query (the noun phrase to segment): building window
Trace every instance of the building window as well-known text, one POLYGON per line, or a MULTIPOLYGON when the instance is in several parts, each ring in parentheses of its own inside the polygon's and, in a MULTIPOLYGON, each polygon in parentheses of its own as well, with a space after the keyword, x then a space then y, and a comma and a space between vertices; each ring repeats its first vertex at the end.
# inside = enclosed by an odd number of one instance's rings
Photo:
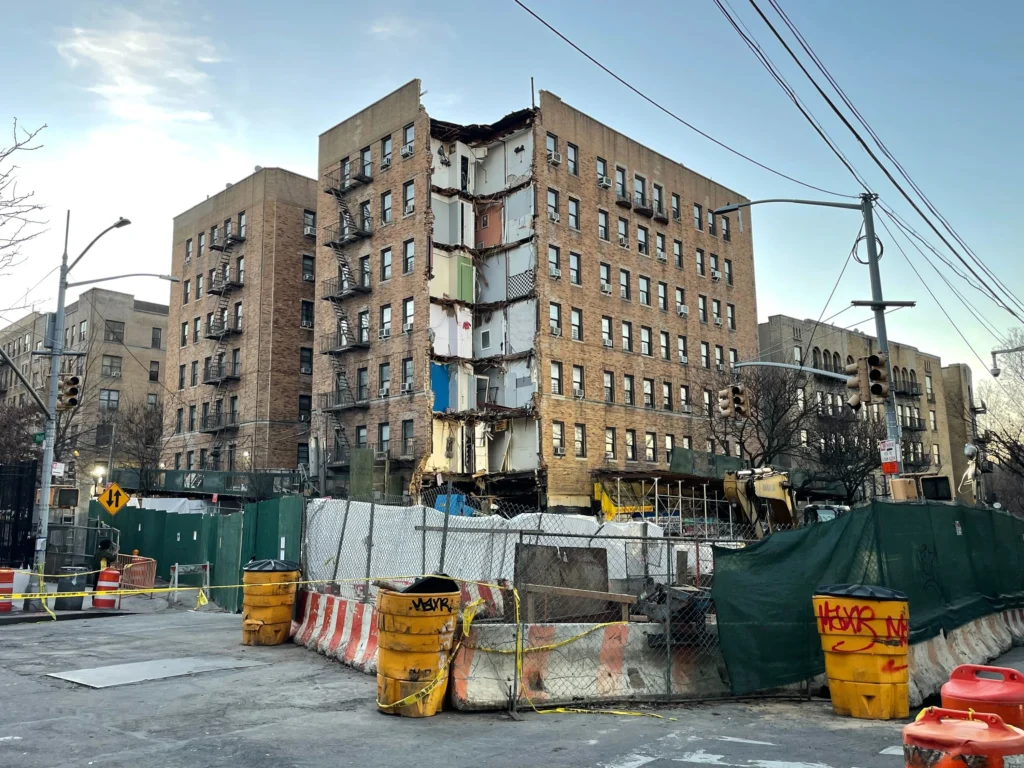
POLYGON ((572 308, 570 313, 571 323, 571 331, 572 339, 574 340, 583 341, 582 325, 582 309, 572 308))
POLYGON ((673 249, 674 265, 678 268, 683 268, 683 246, 682 242, 678 240, 673 240, 673 249))
POLYGON ((414 124, 409 124, 403 128, 403 149, 410 153, 414 150, 415 132, 415 128, 414 124))
POLYGON ((364 310, 357 315, 357 338, 359 342, 364 343, 369 341, 369 310, 364 310))
POLYGON ((642 226, 638 226, 637 231, 638 253, 645 255, 649 255, 648 238, 648 229, 642 226))
POLYGON ((203 275, 199 274, 196 278, 196 295, 195 297, 197 301, 203 298, 204 279, 203 275))
POLYGON ((160 365, 159 361, 150 361, 149 372, 149 382, 159 382, 159 371, 160 365))
POLYGON ((660 346, 661 356, 663 360, 670 360, 669 333, 666 331, 660 331, 660 346))
POLYGON ((603 383, 604 401, 608 403, 614 403, 614 374, 609 371, 603 371, 603 383))
POLYGON ((601 322, 602 338, 602 343, 604 347, 612 347, 612 318, 607 316, 602 316, 601 322))
POLYGON ((711 271, 712 277, 717 277, 718 270, 719 266, 719 257, 715 254, 711 253, 709 260, 709 264, 711 271))
POLYGON ((607 427, 605 429, 605 455, 606 459, 614 460, 616 457, 616 451, 615 428, 607 427))
MULTIPOLYGON (((199 364, 198 360, 194 360, 191 362, 190 377, 190 386, 194 387, 198 385, 198 378, 199 364)), ((210 358, 206 358, 206 368, 209 369, 210 358)))
POLYGON ((665 214, 664 203, 664 192, 662 187, 655 183, 652 188, 652 201, 655 214, 663 216, 665 214))
POLYGON ((185 388, 186 374, 186 368, 185 364, 179 365, 178 388, 179 392, 185 388))
POLYGON ((579 398, 584 397, 585 389, 585 380, 584 367, 575 364, 572 368, 573 392, 573 396, 579 398))
POLYGON ((670 434, 666 434, 664 438, 665 440, 666 461, 671 464, 674 452, 674 436, 670 434))
POLYGON ((628 248, 629 244, 628 237, 628 220, 619 217, 618 222, 618 231, 617 229, 619 243, 620 247, 628 248))
POLYGON ((716 236, 717 234, 716 224, 716 220, 715 216, 713 212, 709 210, 707 213, 707 231, 709 235, 716 236))
POLYGON ((608 212, 599 209, 598 214, 598 235, 599 239, 606 241, 609 239, 609 231, 608 212))
POLYGON ((300 353, 299 374, 312 374, 313 370, 313 352, 312 348, 300 348, 300 353))
POLYGON ((684 363, 687 362, 687 337, 681 335, 677 337, 677 353, 680 363, 684 363))
POLYGON ((654 380, 649 378, 644 378, 642 382, 643 392, 643 404, 645 408, 654 408, 654 380))
POLYGON ((571 175, 578 176, 578 148, 574 145, 568 142, 567 147, 567 167, 568 171, 571 175))
POLYGON ((414 378, 413 357, 402 359, 401 368, 401 382, 407 390, 411 392, 414 378))
POLYGON ((185 280, 183 284, 182 299, 182 304, 186 305, 190 302, 191 284, 191 280, 185 280))
POLYGON ((560 335, 561 329, 561 308, 560 304, 554 303, 549 303, 549 326, 554 336, 555 335, 560 335))
POLYGON ((552 277, 556 277, 560 276, 560 248, 549 244, 548 249, 549 273, 552 277))
POLYGON ((626 453, 625 457, 627 461, 636 461, 636 431, 628 428, 625 432, 625 441, 626 453))
POLYGON ((547 189, 547 209, 550 221, 558 221, 558 201, 559 195, 558 191, 551 189, 547 189))
POLYGON ((570 197, 568 201, 568 221, 569 227, 577 231, 580 229, 579 218, 579 209, 580 205, 579 201, 570 197))
POLYGON ((712 299, 712 316, 716 324, 720 324, 722 322, 721 313, 721 302, 717 299, 712 299))
POLYGON ((638 279, 638 290, 639 302, 644 305, 650 306, 651 302, 650 289, 650 278, 641 275, 638 279))
POLYGON ((570 252, 570 283, 577 285, 581 285, 581 256, 577 253, 570 252))
POLYGON ((634 175, 634 192, 635 204, 642 207, 646 207, 647 203, 646 192, 646 182, 644 178, 638 175, 634 175))
POLYGON ((360 152, 360 160, 363 174, 367 176, 372 176, 372 155, 370 147, 364 147, 360 152))
POLYGON ((151 344, 151 348, 160 350, 162 347, 162 329, 157 327, 152 327, 151 344))
POLYGON ((715 345, 715 357, 716 369, 722 370, 724 363, 724 348, 720 345, 715 345))
POLYGON ((721 219, 722 235, 722 239, 725 241, 731 241, 730 221, 728 217, 722 215, 721 219))
POLYGON ((355 398, 357 402, 363 402, 369 399, 369 389, 368 368, 362 367, 357 370, 356 381, 356 389, 355 398))
POLYGON ((100 389, 99 396, 99 407, 101 411, 114 411, 118 410, 120 391, 112 389, 100 389))
POLYGON ((726 313, 727 319, 729 330, 736 331, 735 306, 731 303, 726 305, 726 313))
POLYGON ((596 169, 598 180, 599 181, 607 177, 607 162, 604 158, 598 157, 596 159, 596 169))
POLYGON ((380 328, 384 333, 385 337, 389 336, 391 331, 391 308, 390 304, 381 306, 380 311, 380 328))
POLYGON ((122 358, 118 356, 103 355, 101 362, 102 363, 101 372, 104 377, 120 377, 122 372, 122 358))
POLYGON ((802 365, 803 361, 802 347, 796 344, 793 348, 793 359, 795 364, 802 365))
POLYGON ((735 366, 738 361, 738 351, 734 348, 729 348, 729 362, 731 367, 735 367, 735 366))
POLYGON ((665 235, 662 233, 656 233, 656 255, 659 260, 667 260, 665 235))
POLYGON ((658 308, 663 311, 667 311, 667 284, 663 282, 658 282, 658 308))
POLYGON ((183 431, 183 427, 184 413, 183 408, 179 408, 176 410, 175 433, 180 435, 183 431))
POLYGON ((403 332, 411 332, 414 320, 414 298, 410 297, 403 300, 402 306, 403 326, 403 332))
POLYGON ((390 362, 385 362, 378 365, 378 375, 379 397, 385 397, 390 396, 390 362))
POLYGON ((679 402, 681 407, 690 405, 690 396, 689 385, 683 384, 679 386, 679 402))
POLYGON ((932 431, 937 431, 937 419, 935 410, 929 410, 929 426, 932 431))
POLYGON ((671 382, 663 382, 662 391, 662 401, 663 409, 669 411, 673 410, 672 397, 672 386, 671 382))
POLYGON ((414 271, 415 263, 415 245, 414 240, 408 240, 403 243, 403 274, 410 274, 414 271))
POLYGON ((681 215, 680 198, 678 194, 671 194, 671 211, 673 220, 678 221, 681 215))
POLYGON ((701 355, 701 366, 704 368, 710 368, 710 346, 708 342, 703 341, 700 343, 701 355))
POLYGON ((693 217, 695 229, 703 231, 703 217, 702 206, 695 203, 693 206, 693 217))
POLYGON ((645 432, 645 457, 646 461, 651 462, 657 461, 656 440, 656 433, 650 432, 645 432))
POLYGON ((546 150, 549 154, 557 151, 557 138, 554 134, 548 133, 546 136, 546 150))
POLYGON ((616 167, 615 172, 615 190, 617 197, 628 199, 628 194, 626 191, 626 170, 620 167, 616 167))
POLYGON ((378 440, 377 450, 383 452, 389 452, 390 444, 390 424, 387 422, 383 422, 378 424, 377 436, 378 440))
POLYGON ((392 252, 391 248, 384 248, 381 252, 380 281, 391 279, 392 269, 392 252))
POLYGON ((622 351, 629 352, 633 352, 632 333, 632 323, 628 321, 622 321, 621 330, 621 337, 622 351))
POLYGON ((932 454, 931 452, 932 464, 936 467, 941 466, 940 450, 938 444, 933 444, 932 447, 932 454))
POLYGON ((315 258, 311 255, 304 254, 302 257, 302 280, 308 282, 315 282, 315 258))
POLYGON ((403 215, 412 215, 415 211, 415 181, 408 181, 403 186, 403 215))
POLYGON ((381 146, 380 150, 381 156, 381 164, 382 170, 388 165, 390 164, 392 152, 392 140, 390 134, 381 140, 381 146))
POLYGON ((623 388, 624 394, 624 403, 628 405, 634 405, 635 403, 634 376, 630 374, 626 374, 624 377, 624 384, 623 388))
POLYGON ((706 297, 702 295, 698 295, 698 313, 700 322, 705 324, 708 322, 707 313, 707 304, 706 297))
POLYGON ((934 400, 934 394, 932 374, 928 373, 925 376, 925 389, 926 395, 929 401, 930 402, 934 400))
POLYGON ((315 232, 316 224, 316 213, 309 210, 304 210, 303 217, 304 230, 311 232, 315 232))
POLYGON ((402 443, 400 447, 401 455, 406 456, 412 455, 414 451, 414 422, 411 418, 402 421, 401 427, 402 431, 401 436, 402 443))
POLYGON ((550 365, 550 375, 551 393, 554 394, 559 395, 563 394, 562 381, 562 363, 557 361, 552 361, 550 365))
POLYGON ((702 249, 696 249, 695 254, 696 260, 697 274, 700 276, 706 276, 705 254, 702 249))
POLYGON ((302 394, 298 396, 298 420, 301 422, 306 422, 310 421, 312 409, 312 396, 307 394, 302 394))
POLYGON ((620 297, 623 299, 629 300, 631 296, 630 291, 630 274, 628 270, 620 269, 620 277, 619 281, 620 285, 620 297))
MULTIPOLYGON (((703 402, 705 414, 708 418, 712 418, 713 414, 713 408, 712 393, 710 389, 705 389, 703 393, 703 402)), ((708 452, 712 452, 710 448, 708 452)))
POLYGON ((185 258, 184 262, 187 266, 187 264, 191 263, 193 255, 193 240, 190 238, 186 240, 185 249, 185 258))
POLYGON ((389 224, 392 219, 392 196, 390 190, 381 194, 381 224, 389 224))
POLYGON ((88 330, 88 320, 84 320, 79 323, 79 341, 81 342, 87 340, 88 330))
POLYGON ((552 445, 555 455, 564 455, 565 450, 564 433, 564 423, 560 421, 552 421, 552 445))
POLYGON ((302 300, 300 306, 300 323, 302 328, 312 328, 314 320, 314 302, 302 300))

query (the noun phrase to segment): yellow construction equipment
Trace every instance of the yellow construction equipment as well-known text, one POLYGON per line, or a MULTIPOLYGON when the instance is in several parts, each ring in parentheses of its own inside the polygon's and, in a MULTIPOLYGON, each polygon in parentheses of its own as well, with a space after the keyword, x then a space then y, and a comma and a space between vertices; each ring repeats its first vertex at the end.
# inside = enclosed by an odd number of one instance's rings
POLYGON ((795 507, 793 492, 787 473, 768 467, 725 472, 723 483, 725 495, 730 504, 740 509, 748 522, 752 524, 756 537, 761 539, 779 527, 787 528, 799 525, 799 521, 794 512, 795 507))

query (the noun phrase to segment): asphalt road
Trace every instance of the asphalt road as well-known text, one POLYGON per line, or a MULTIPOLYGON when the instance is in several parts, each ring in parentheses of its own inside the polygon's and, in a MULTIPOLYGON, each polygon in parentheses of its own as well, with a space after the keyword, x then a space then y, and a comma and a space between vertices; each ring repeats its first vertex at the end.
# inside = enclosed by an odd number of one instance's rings
POLYGON ((515 766, 632 768, 698 765, 742 766, 746 768, 894 768, 904 765, 899 747, 901 723, 875 723, 834 717, 827 702, 720 703, 654 710, 667 719, 588 714, 528 714, 518 723, 503 715, 445 712, 431 719, 414 720, 382 715, 375 710, 375 680, 292 644, 274 648, 251 648, 240 645, 240 617, 225 614, 167 611, 148 615, 0 627, 0 767, 37 768, 67 766, 211 768, 215 766, 284 768, 288 766, 515 766), (259 661, 260 665, 93 690, 45 675, 52 673, 132 662, 195 656, 259 661))

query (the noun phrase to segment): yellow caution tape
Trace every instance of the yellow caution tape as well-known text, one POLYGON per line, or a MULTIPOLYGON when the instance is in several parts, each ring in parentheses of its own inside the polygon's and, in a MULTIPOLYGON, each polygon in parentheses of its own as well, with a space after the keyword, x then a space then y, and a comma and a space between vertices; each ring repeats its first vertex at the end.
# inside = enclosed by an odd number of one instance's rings
POLYGON ((208 604, 208 600, 203 589, 200 587, 197 600, 196 609, 208 604))

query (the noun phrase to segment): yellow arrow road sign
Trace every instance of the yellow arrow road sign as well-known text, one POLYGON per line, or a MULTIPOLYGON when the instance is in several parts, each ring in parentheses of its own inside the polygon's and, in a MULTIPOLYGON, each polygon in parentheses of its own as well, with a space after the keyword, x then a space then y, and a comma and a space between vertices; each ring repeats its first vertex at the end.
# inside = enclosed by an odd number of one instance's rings
POLYGON ((116 515, 127 503, 130 497, 115 483, 110 483, 99 496, 98 501, 110 515, 116 515))

